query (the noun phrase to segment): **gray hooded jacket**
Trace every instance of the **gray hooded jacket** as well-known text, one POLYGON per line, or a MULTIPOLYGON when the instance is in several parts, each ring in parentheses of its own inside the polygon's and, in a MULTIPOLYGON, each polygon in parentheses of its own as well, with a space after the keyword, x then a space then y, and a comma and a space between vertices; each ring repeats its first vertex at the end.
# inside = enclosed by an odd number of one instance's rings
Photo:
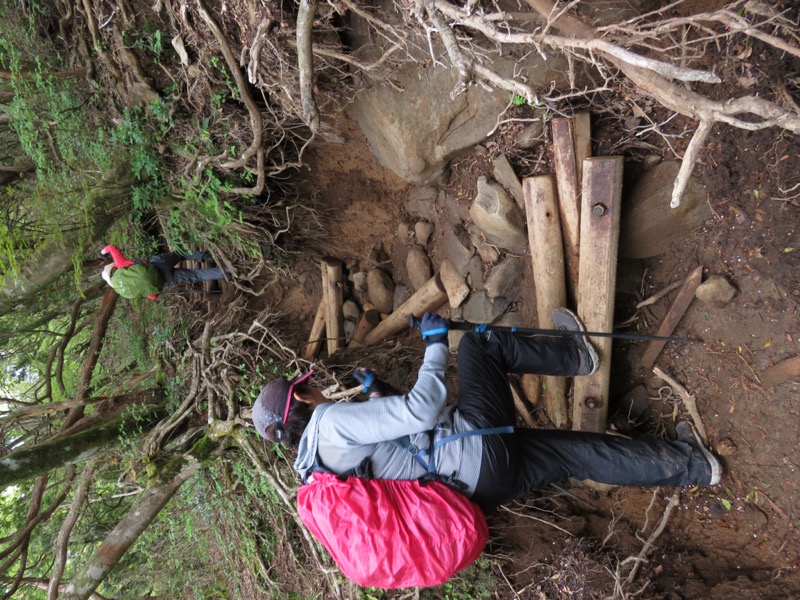
MULTIPOLYGON (((445 407, 447 392, 445 385, 445 373, 448 357, 447 344, 437 343, 428 347, 415 385, 408 394, 375 398, 359 403, 325 403, 316 408, 300 441, 295 468, 305 481, 316 463, 337 474, 342 474, 360 466, 366 457, 370 459, 372 475, 376 478, 398 480, 413 480, 425 475, 425 470, 408 451, 395 445, 390 441, 409 435, 411 443, 421 449, 428 449, 430 445, 429 431, 434 430, 435 441, 450 434, 474 430, 455 407, 445 407)), ((470 496, 474 493, 480 471, 482 450, 482 435, 471 435, 443 444, 435 453, 436 472, 445 477, 451 476, 466 485, 465 495, 470 496)))

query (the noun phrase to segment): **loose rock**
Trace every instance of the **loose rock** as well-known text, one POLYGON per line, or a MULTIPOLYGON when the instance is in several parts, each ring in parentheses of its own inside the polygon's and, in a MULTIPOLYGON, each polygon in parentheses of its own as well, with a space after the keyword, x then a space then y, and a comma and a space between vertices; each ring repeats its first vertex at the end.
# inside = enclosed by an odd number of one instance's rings
POLYGON ((447 294, 450 306, 454 308, 460 306, 470 293, 470 289, 463 277, 449 260, 445 260, 440 267, 440 278, 447 294))
POLYGON ((705 303, 718 308, 724 307, 732 300, 736 293, 736 288, 728 282, 726 278, 720 275, 714 275, 709 277, 706 281, 699 285, 695 293, 696 298, 705 303))
POLYGON ((470 260, 474 254, 475 250, 463 228, 459 226, 454 226, 446 230, 444 234, 443 247, 445 257, 450 260, 461 275, 465 277, 468 271, 470 260))
POLYGON ((478 180, 478 191, 469 212, 474 223, 481 231, 489 242, 499 247, 521 254, 525 252, 527 244, 527 236, 519 224, 526 222, 519 208, 500 185, 491 183, 482 175, 478 180))
POLYGON ((412 227, 410 223, 406 222, 401 222, 398 226, 397 233, 397 237, 398 241, 402 243, 407 244, 412 241, 412 227))
POLYGON ((349 278, 353 285, 353 294, 357 301, 362 305, 369 300, 367 278, 367 273, 362 271, 352 272, 349 278))
POLYGON ((393 281, 389 275, 381 269, 374 268, 369 271, 367 275, 368 295, 369 299, 378 311, 382 313, 391 313, 393 309, 393 295, 395 286, 393 281))
POLYGON ((499 297, 503 297, 513 302, 519 299, 521 291, 520 286, 520 281, 523 273, 524 265, 522 259, 510 257, 494 265, 486 281, 485 289, 488 296, 493 300, 499 297))
POLYGON ((414 246, 409 248, 406 263, 406 268, 410 283, 415 291, 421 288, 432 276, 430 261, 424 250, 419 246, 414 246))
POLYGON ((343 304, 343 315, 346 320, 357 321, 360 315, 360 311, 357 304, 351 300, 346 300, 343 304))
POLYGON ((484 323, 489 324, 500 318, 510 305, 509 301, 503 298, 498 298, 493 301, 487 296, 485 292, 479 292, 471 295, 469 299, 464 306, 463 315, 464 319, 469 322, 480 324, 484 323))
POLYGON ((470 231, 470 238, 473 245, 476 249, 482 261, 485 263, 493 264, 499 259, 500 253, 498 249, 485 241, 476 227, 472 227, 470 231))
POLYGON ((540 144, 544 141, 544 124, 540 121, 532 123, 526 127, 518 134, 515 142, 517 146, 528 149, 532 148, 540 144))
POLYGON ((396 310, 403 304, 411 297, 411 293, 407 287, 402 285, 400 285, 395 288, 393 296, 393 309, 396 310))
POLYGON ((473 290, 481 291, 485 289, 484 276, 484 265, 479 255, 475 255, 471 260, 469 266, 469 272, 467 278, 468 283, 473 290))
POLYGON ((424 221, 419 221, 414 225, 414 229, 417 241, 420 245, 425 246, 427 245, 433 233, 434 228, 432 224, 428 222, 424 221))

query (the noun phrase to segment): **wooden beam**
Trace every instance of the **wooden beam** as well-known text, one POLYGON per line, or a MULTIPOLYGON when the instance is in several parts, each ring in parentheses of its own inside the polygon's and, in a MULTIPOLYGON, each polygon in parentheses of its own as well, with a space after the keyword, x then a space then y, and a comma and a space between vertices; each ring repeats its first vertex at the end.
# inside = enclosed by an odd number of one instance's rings
POLYGON ((523 399, 525 396, 519 385, 515 380, 511 379, 509 383, 515 405, 518 413, 528 427, 535 428, 536 424, 533 418, 527 408, 523 399))
POLYGON ((419 317, 427 311, 433 311, 448 300, 447 294, 437 273, 404 303, 388 316, 365 337, 365 344, 373 344, 399 332, 408 326, 408 317, 412 314, 419 317))
POLYGON ((322 262, 324 298, 325 306, 325 321, 328 356, 332 355, 339 349, 344 347, 345 340, 343 306, 342 267, 341 261, 326 256, 322 262))
POLYGON ((591 126, 590 113, 586 112, 580 112, 572 116, 572 132, 575 155, 575 160, 577 168, 578 184, 578 189, 582 190, 583 172, 583 167, 584 161, 592 156, 591 139, 591 126))
MULTIPOLYGON (((625 160, 621 157, 588 158, 583 164, 584 175, 582 191, 581 232, 581 252, 579 264, 578 313, 588 330, 613 331, 614 301, 619 233, 623 164, 625 160)), ((593 375, 575 378, 573 401, 573 429, 584 431, 605 432, 607 419, 612 345, 612 338, 589 338, 599 353, 600 367, 593 375)))
MULTIPOLYGON (((523 189, 535 288, 538 323, 540 327, 550 327, 553 308, 566 306, 566 293, 564 259, 561 225, 553 180, 551 176, 546 175, 523 179, 523 189)), ((544 380, 546 385, 542 397, 543 405, 548 416, 557 427, 566 427, 569 422, 566 379, 562 377, 546 376, 544 380)))
MULTIPOLYGON (((666 316, 660 325, 655 335, 662 336, 670 336, 681 319, 695 296, 695 291, 702 281, 703 266, 699 266, 688 276, 678 293, 666 316)), ((640 366, 649 371, 666 344, 666 341, 651 341, 640 360, 640 366)))
POLYGON ((578 177, 578 169, 572 132, 573 126, 571 119, 567 118, 554 118, 552 122, 553 152, 555 173, 558 188, 559 208, 564 235, 565 259, 570 282, 569 286, 571 291, 577 290, 580 235, 580 185, 578 177))
POLYGON ((323 296, 319 302, 315 316, 309 336, 309 340, 304 351, 304 358, 311 362, 318 354, 325 336, 325 322, 326 304, 324 300, 324 291, 323 296))
POLYGON ((578 282, 580 243, 581 191, 582 187, 583 161, 591 156, 591 141, 590 118, 588 111, 577 114, 570 118, 555 118, 552 122, 553 150, 555 171, 558 189, 559 207, 564 234, 565 258, 568 276, 568 291, 574 303, 578 282))
POLYGON ((350 341, 350 346, 357 346, 363 344, 366 335, 374 329, 381 321, 381 316, 379 311, 373 308, 364 311, 356 327, 353 335, 350 341))

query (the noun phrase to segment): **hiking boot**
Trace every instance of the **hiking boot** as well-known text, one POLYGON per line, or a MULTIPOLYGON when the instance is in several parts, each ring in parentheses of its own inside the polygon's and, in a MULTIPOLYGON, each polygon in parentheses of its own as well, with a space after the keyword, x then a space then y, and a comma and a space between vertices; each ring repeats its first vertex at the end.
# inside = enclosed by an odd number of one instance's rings
POLYGON ((676 424, 677 439, 688 444, 706 460, 709 466, 711 474, 708 485, 715 485, 720 482, 723 470, 722 464, 705 445, 693 423, 689 421, 681 421, 676 424))
MULTIPOLYGON (((577 376, 590 375, 596 372, 599 367, 599 357, 594 347, 586 336, 576 335, 571 337, 576 341, 579 352, 579 367, 576 373, 577 376)), ((556 329, 564 331, 586 331, 584 324, 575 313, 568 309, 564 308, 555 308, 552 314, 552 320, 556 329)))

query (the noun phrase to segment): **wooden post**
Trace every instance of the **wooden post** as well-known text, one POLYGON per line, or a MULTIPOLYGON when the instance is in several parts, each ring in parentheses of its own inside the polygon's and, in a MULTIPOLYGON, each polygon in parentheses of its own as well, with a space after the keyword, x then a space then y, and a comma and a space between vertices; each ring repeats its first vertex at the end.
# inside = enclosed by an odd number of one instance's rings
MULTIPOLYGON (((589 158, 583 162, 584 175, 582 195, 581 232, 581 252, 579 266, 578 313, 588 330, 612 332, 619 232, 623 162, 623 157, 589 158)), ((610 381, 611 338, 589 338, 599 353, 600 367, 594 375, 575 378, 573 402, 573 429, 584 431, 604 432, 606 427, 610 381)))
POLYGON ((325 322, 326 304, 324 300, 324 291, 323 296, 319 303, 309 337, 309 341, 306 346, 304 354, 304 358, 310 361, 314 359, 320 350, 325 334, 325 322))
MULTIPOLYGON (((561 226, 554 184, 551 176, 545 175, 523 179, 523 189, 535 286, 538 323, 540 327, 547 328, 551 327, 551 315, 554 308, 566 306, 566 294, 564 260, 561 226)), ((559 428, 566 427, 569 422, 566 379, 562 377, 546 376, 544 379, 546 386, 542 395, 544 408, 549 418, 559 428)))
POLYGON ((583 168, 582 162, 591 155, 590 119, 589 113, 577 113, 573 118, 553 118, 552 125, 554 164, 558 188, 559 206, 564 233, 565 257, 569 279, 568 286, 571 296, 575 296, 578 285, 578 273, 579 269, 581 192, 583 168))
POLYGON ((529 412, 523 400, 524 394, 515 380, 511 379, 509 383, 516 409, 520 416, 529 428, 535 428, 536 424, 533 418, 529 412))
POLYGON ((342 269, 341 261, 327 257, 322 260, 324 298, 325 306, 325 321, 328 356, 334 355, 335 351, 344 347, 345 340, 343 306, 342 269))
MULTIPOLYGON (((683 316, 694 297, 696 290, 702 281, 703 266, 699 266, 688 276, 677 295, 665 318, 660 325, 655 335, 662 336, 670 336, 683 316)), ((666 343, 665 341, 651 341, 640 360, 640 365, 649 372, 666 343)))
POLYGON ((424 285, 366 336, 365 343, 372 344, 380 341, 400 331, 408 326, 408 317, 412 314, 418 317, 428 311, 434 310, 449 300, 438 274, 429 279, 424 285))
POLYGON ((350 342, 350 346, 357 346, 363 344, 366 335, 370 332, 380 323, 381 319, 380 312, 374 308, 372 309, 365 310, 358 323, 350 342))

